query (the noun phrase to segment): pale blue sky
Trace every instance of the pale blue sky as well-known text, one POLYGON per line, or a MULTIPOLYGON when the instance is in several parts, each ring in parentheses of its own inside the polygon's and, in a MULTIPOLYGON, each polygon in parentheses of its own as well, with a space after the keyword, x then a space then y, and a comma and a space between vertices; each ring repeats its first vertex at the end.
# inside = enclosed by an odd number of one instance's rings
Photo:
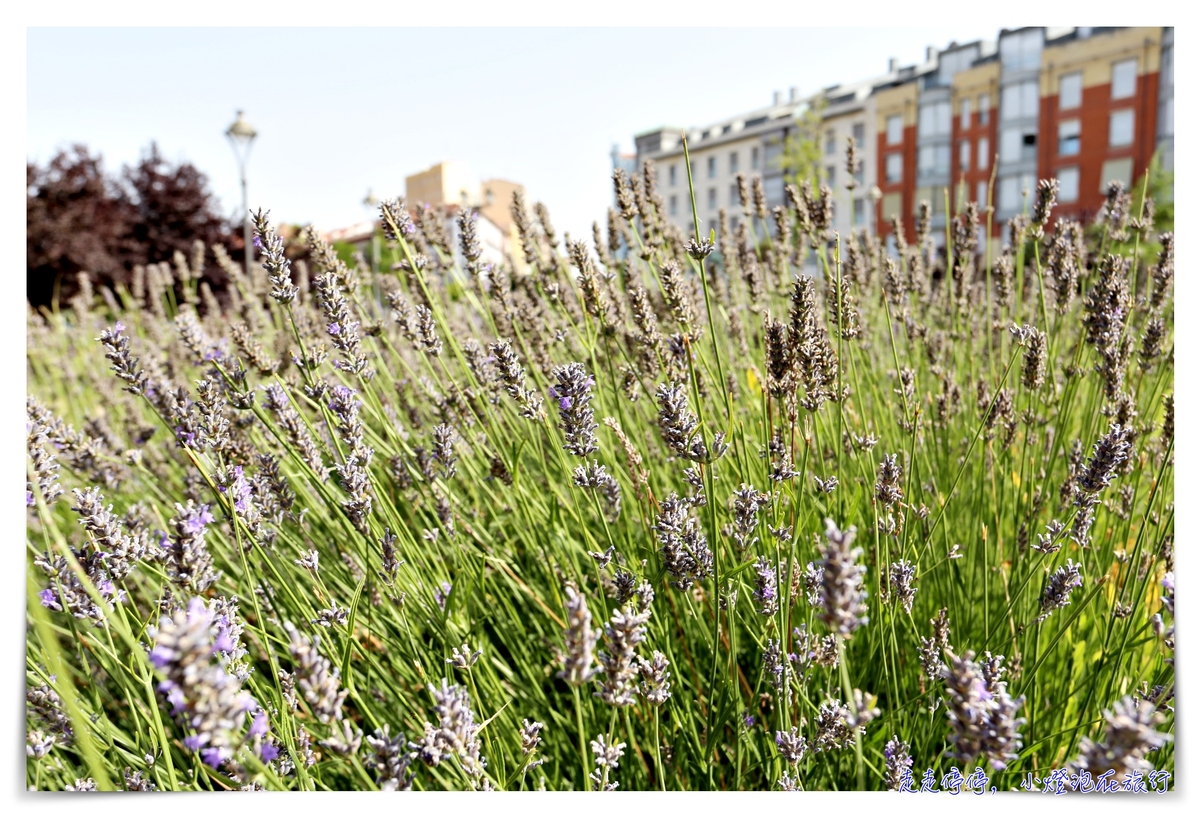
POLYGON ((251 207, 266 207, 282 220, 340 227, 366 218, 361 202, 369 186, 380 196, 403 194, 404 177, 443 159, 465 160, 480 177, 503 177, 525 184, 530 200, 545 201, 558 228, 582 237, 611 200, 609 151, 614 142, 631 152, 633 134, 660 124, 693 126, 769 104, 773 91, 798 86, 805 95, 827 85, 880 75, 893 55, 904 64, 922 61, 926 46, 995 37, 1004 19, 993 23, 971 16, 958 26, 903 28, 614 29, 584 28, 259 29, 157 28, 29 29, 28 38, 27 157, 44 163, 58 147, 81 141, 102 154, 110 171, 132 162, 152 139, 170 160, 189 160, 206 173, 226 213, 240 205, 235 160, 223 134, 239 107, 260 133, 248 165, 251 207))

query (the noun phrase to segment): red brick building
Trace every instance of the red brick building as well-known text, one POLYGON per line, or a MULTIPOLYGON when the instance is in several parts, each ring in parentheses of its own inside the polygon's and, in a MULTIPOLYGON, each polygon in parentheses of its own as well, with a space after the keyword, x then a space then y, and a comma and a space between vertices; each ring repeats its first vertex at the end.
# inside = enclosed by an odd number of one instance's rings
POLYGON ((1103 205, 1108 182, 1116 179, 1137 190, 1157 147, 1159 76, 1162 30, 1155 28, 1128 28, 1106 31, 1081 39, 1075 33, 1047 43, 1042 56, 1042 93, 1040 101, 1039 175, 1060 179, 1059 204, 1052 216, 1091 220, 1103 205))
POLYGON ((1030 207, 1038 178, 1056 177, 1060 182, 1059 203, 1052 216, 1092 220, 1103 203, 1108 182, 1117 180, 1136 191, 1156 151, 1162 147, 1168 167, 1173 163, 1173 75, 1160 84, 1160 67, 1172 64, 1173 30, 1160 28, 1079 28, 1060 30, 1029 28, 1000 32, 997 42, 951 46, 874 92, 878 121, 876 161, 880 192, 876 222, 881 236, 891 235, 890 217, 898 214, 911 241, 915 213, 922 199, 933 204, 935 244, 944 244, 946 191, 954 212, 973 199, 983 205, 991 194, 993 235, 1002 235, 1006 220, 1030 207), (945 105, 950 102, 950 155, 945 162, 945 105), (978 57, 964 62, 964 50, 973 48, 978 57))

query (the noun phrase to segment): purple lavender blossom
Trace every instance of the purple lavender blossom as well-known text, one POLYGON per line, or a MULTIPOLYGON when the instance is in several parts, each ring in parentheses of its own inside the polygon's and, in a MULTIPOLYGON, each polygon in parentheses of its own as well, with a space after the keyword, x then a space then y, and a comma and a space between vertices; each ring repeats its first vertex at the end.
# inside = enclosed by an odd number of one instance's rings
POLYGON ((778 610, 778 600, 776 570, 775 566, 765 557, 760 557, 755 564, 756 574, 754 596, 758 604, 758 612, 765 616, 773 616, 778 610))
POLYGON ((231 749, 238 744, 247 713, 259 708, 252 696, 241 688, 241 680, 226 671, 229 658, 215 648, 214 642, 218 637, 215 624, 216 610, 227 603, 224 599, 214 599, 209 607, 202 598, 192 597, 186 609, 178 609, 170 616, 163 617, 159 626, 150 630, 154 643, 148 658, 164 678, 157 687, 172 707, 172 715, 178 715, 190 731, 184 745, 193 751, 201 751, 202 761, 214 767, 232 756, 231 749))
POLYGON ((268 717, 265 710, 259 709, 256 713, 250 727, 249 734, 252 737, 264 736, 268 730, 268 717))
POLYGON ((443 611, 452 589, 452 584, 449 582, 443 582, 439 589, 435 588, 434 593, 434 597, 435 601, 443 611))
MULTIPOLYGON (((249 509, 249 499, 251 492, 251 485, 245 477, 243 467, 239 465, 232 468, 233 479, 230 486, 231 492, 234 499, 234 509, 241 514, 246 514, 249 509)), ((225 485, 219 488, 223 493, 227 491, 225 485)), ((201 514, 207 511, 207 506, 202 506, 201 514)), ((209 515, 208 523, 212 521, 211 515, 209 515)))
POLYGON ((200 505, 198 509, 195 509, 190 513, 182 518, 181 525, 181 529, 188 534, 196 535, 204 532, 206 526, 214 521, 214 517, 209 511, 209 505, 200 505))
POLYGON ((550 374, 555 381, 549 392, 550 396, 558 402, 561 428, 564 436, 564 449, 577 456, 584 457, 597 450, 598 444, 595 435, 597 426, 591 406, 594 378, 586 373, 581 363, 572 363, 568 365, 555 367, 550 374))

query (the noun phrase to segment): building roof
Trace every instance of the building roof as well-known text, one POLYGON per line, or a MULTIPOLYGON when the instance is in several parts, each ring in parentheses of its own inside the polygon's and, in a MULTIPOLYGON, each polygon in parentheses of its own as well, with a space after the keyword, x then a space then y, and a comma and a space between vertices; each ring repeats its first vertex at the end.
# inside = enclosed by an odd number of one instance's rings
POLYGON ((320 232, 321 238, 329 244, 333 244, 338 242, 353 243, 368 239, 373 235, 378 223, 378 219, 366 222, 362 222, 343 227, 320 232))

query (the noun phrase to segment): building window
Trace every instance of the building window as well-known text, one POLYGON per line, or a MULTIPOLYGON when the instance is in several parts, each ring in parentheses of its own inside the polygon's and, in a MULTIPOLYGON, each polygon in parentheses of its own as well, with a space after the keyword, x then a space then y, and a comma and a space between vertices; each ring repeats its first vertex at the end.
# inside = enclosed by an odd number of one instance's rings
POLYGON ((961 140, 959 144, 960 149, 959 164, 959 173, 965 172, 970 169, 971 159, 971 142, 968 140, 961 140))
POLYGON ((972 107, 970 98, 966 98, 961 101, 961 116, 960 127, 965 130, 971 128, 971 119, 972 107))
POLYGON ((852 134, 856 144, 859 148, 863 147, 865 139, 865 125, 862 123, 855 123, 852 127, 852 134))
POLYGON ((902 203, 902 194, 897 192, 884 195, 881 206, 882 216, 883 220, 890 220, 893 216, 897 216, 901 215, 902 203))
POLYGON ((1001 38, 999 44, 999 49, 1002 66, 1004 71, 1014 71, 1035 69, 1039 66, 1043 39, 1043 31, 1039 28, 1031 28, 1023 31, 1011 33, 1001 38))
POLYGON ((1036 126, 1008 126, 1001 130, 1000 141, 1000 161, 1005 163, 1036 160, 1037 135, 1036 126))
POLYGON ((751 148, 751 170, 759 170, 759 148, 755 146, 751 148))
POLYGON ((978 140, 977 157, 977 169, 982 170, 987 170, 990 166, 991 158, 990 145, 990 141, 988 137, 983 137, 978 140))
POLYGON ((772 207, 784 204, 784 178, 781 176, 776 176, 765 179, 763 183, 764 195, 766 199, 768 207, 772 207))
POLYGON ((988 124, 990 113, 990 94, 984 93, 979 96, 979 124, 984 125, 988 124))
POLYGON ((826 173, 828 184, 833 188, 836 184, 836 175, 837 165, 830 165, 826 167, 826 173))
POLYGON ((1128 146, 1133 143, 1134 127, 1134 112, 1131 108, 1126 110, 1115 111, 1110 114, 1109 147, 1121 147, 1128 146))
POLYGON ((902 142, 903 128, 903 123, 901 115, 893 115, 886 118, 886 143, 889 145, 897 145, 902 142))
POLYGON ((1080 151, 1080 120, 1067 120, 1059 123, 1058 128, 1058 156, 1071 156, 1078 155, 1080 151))
POLYGON ((1006 86, 1001 90, 1000 115, 1002 121, 1011 121, 1024 118, 1032 118, 1038 115, 1039 92, 1037 80, 1029 80, 1024 82, 1014 83, 1006 86))
POLYGON ((1129 59, 1113 64, 1112 69, 1111 92, 1112 99, 1122 99, 1134 96, 1136 89, 1136 77, 1137 63, 1136 59, 1129 59))
POLYGON ((1165 101, 1162 107, 1161 120, 1161 128, 1163 136, 1173 136, 1174 132, 1173 105, 1173 96, 1169 96, 1165 101))
POLYGON ((885 163, 885 179, 887 183, 899 183, 902 179, 902 154, 898 153, 891 153, 886 156, 885 163))
POLYGON ((1027 130, 1022 134, 1021 155, 1022 161, 1035 161, 1037 158, 1037 135, 1036 130, 1027 130))
MULTIPOLYGON (((673 193, 669 198, 669 212, 672 217, 678 214, 678 197, 673 193)), ((672 166, 671 170, 673 171, 674 167, 672 166)))
POLYGON ((677 165, 673 164, 668 167, 668 177, 670 186, 676 186, 677 182, 677 165))
POLYGON ((853 217, 855 225, 866 225, 866 215, 865 198, 859 197, 854 199, 853 204, 853 217))
POLYGON ((1019 127, 1006 127, 1001 130, 999 144, 1000 161, 1006 163, 1018 161, 1020 153, 1021 131, 1019 127))
POLYGON ((936 216, 945 213, 946 208, 945 193, 945 189, 941 187, 918 187, 915 192, 912 213, 914 216, 919 215, 921 201, 928 201, 931 206, 931 213, 936 216))
POLYGON ((1062 168, 1057 171, 1057 176, 1059 183, 1058 200, 1063 203, 1073 203, 1078 201, 1079 195, 1079 167, 1070 167, 1068 168, 1062 168))
POLYGON ((918 176, 935 175, 944 176, 950 172, 950 145, 927 145, 920 148, 918 160, 918 176))
POLYGON ((771 170, 778 169, 783 152, 783 140, 778 136, 772 136, 768 140, 764 147, 763 159, 762 160, 766 169, 771 170))
POLYGON ((988 182, 981 181, 976 184, 976 202, 981 208, 987 206, 988 186, 988 182))
POLYGON ((717 189, 713 187, 708 188, 708 209, 713 210, 717 209, 717 189))
POLYGON ((997 196, 998 200, 997 205, 998 210, 1003 213, 1013 213, 1021 211, 1021 200, 1023 195, 1035 185, 1034 177, 1028 174, 1001 177, 998 182, 997 196))
POLYGON ((1064 75, 1060 78, 1059 110, 1072 110, 1081 106, 1082 98, 1082 72, 1077 72, 1064 75))
POLYGON ((918 129, 921 137, 941 135, 949 135, 951 130, 951 103, 947 100, 920 105, 918 129))
POLYGON ((854 172, 854 178, 860 187, 861 186, 865 185, 865 162, 860 162, 858 169, 854 172))
POLYGON ((834 155, 837 151, 837 141, 835 132, 831 130, 827 132, 826 138, 825 151, 825 155, 834 155))
POLYGON ((1013 212, 1019 210, 1019 177, 1009 176, 999 178, 997 193, 999 210, 1005 212, 1013 212))
POLYGON ((707 162, 707 168, 708 178, 715 178, 717 174, 717 162, 715 156, 709 156, 707 162))
POLYGON ((1119 181, 1128 189, 1132 178, 1132 158, 1106 161, 1102 166, 1100 187, 1100 193, 1105 193, 1110 182, 1119 181))
POLYGON ((740 198, 737 183, 732 183, 729 188, 729 205, 731 206, 740 205, 740 198))
POLYGON ((730 174, 734 174, 738 172, 739 168, 739 156, 738 152, 734 151, 729 154, 729 170, 730 174))

